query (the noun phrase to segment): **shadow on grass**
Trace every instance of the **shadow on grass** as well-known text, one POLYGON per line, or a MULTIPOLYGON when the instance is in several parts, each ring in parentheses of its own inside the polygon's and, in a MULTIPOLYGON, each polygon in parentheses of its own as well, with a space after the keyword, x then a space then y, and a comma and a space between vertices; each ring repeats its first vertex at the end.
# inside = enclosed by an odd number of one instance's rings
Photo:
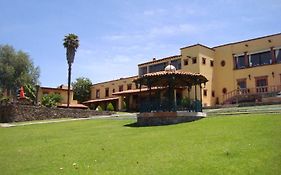
POLYGON ((148 127, 163 126, 174 125, 186 123, 190 123, 198 121, 204 118, 205 117, 201 117, 193 120, 187 121, 173 122, 169 123, 171 122, 165 123, 152 123, 154 122, 147 124, 149 123, 143 124, 139 124, 136 122, 131 123, 123 125, 125 127, 148 127))
POLYGON ((123 125, 125 127, 141 127, 143 126, 139 126, 137 122, 132 123, 123 125))

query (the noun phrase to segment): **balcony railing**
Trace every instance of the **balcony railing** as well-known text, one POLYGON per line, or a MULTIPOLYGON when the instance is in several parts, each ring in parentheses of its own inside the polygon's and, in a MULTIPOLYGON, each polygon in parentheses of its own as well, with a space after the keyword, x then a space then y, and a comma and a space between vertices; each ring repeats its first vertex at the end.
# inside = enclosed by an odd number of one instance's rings
POLYGON ((175 105, 174 103, 167 101, 169 100, 163 101, 155 100, 149 101, 151 100, 145 100, 147 101, 142 101, 140 104, 140 112, 158 112, 177 111, 181 111, 198 112, 202 112, 202 106, 201 101, 197 100, 191 100, 187 103, 181 103, 180 101, 175 105))
POLYGON ((270 96, 275 94, 276 93, 281 91, 281 85, 277 85, 273 86, 262 86, 254 88, 249 88, 237 89, 229 92, 223 95, 223 101, 224 103, 228 101, 237 96, 255 95, 259 95, 263 96, 265 95, 270 96))

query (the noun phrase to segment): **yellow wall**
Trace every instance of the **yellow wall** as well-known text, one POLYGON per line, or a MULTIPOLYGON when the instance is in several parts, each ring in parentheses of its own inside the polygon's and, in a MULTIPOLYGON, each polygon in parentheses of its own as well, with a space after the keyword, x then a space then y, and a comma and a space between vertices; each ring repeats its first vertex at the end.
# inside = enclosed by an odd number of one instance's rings
POLYGON ((205 76, 208 80, 208 81, 206 84, 205 89, 204 87, 201 93, 202 93, 202 102, 203 106, 210 106, 215 103, 215 97, 212 97, 212 91, 215 87, 214 78, 214 67, 212 67, 210 62, 213 61, 214 61, 214 57, 215 55, 214 50, 208 49, 204 47, 200 47, 199 56, 200 73, 205 76), (203 58, 205 58, 206 62, 204 65, 202 62, 203 58), (207 91, 207 95, 205 97, 203 91, 205 90, 207 91))
MULTIPOLYGON (((178 55, 144 63, 138 65, 138 68, 143 67, 148 67, 154 64, 158 64, 162 62, 169 62, 170 60, 181 59, 181 71, 200 73, 205 76, 209 80, 206 84, 206 87, 202 89, 202 94, 203 105, 208 106, 215 105, 218 97, 219 104, 223 102, 223 94, 222 89, 226 88, 228 93, 238 88, 237 87, 237 79, 246 79, 247 83, 247 88, 255 88, 255 77, 264 76, 268 76, 268 86, 281 85, 281 63, 241 69, 234 69, 233 55, 240 55, 246 53, 253 53, 268 50, 272 47, 275 48, 281 48, 281 34, 276 35, 268 36, 240 42, 232 43, 211 48, 198 44, 186 47, 180 49, 182 55, 178 55), (197 64, 192 64, 192 58, 197 58, 197 64), (203 96, 203 90, 207 89, 207 96, 203 96), (202 64, 202 59, 206 58, 206 65, 202 64), (212 68, 210 65, 211 59, 215 65, 212 68), (188 65, 184 65, 184 60, 188 60, 188 65), (223 60, 225 62, 225 66, 220 65, 223 60), (212 91, 214 91, 215 96, 212 98, 212 91), (274 71, 274 77, 272 74, 274 71), (251 80, 249 77, 250 74, 251 80)), ((127 90, 127 84, 132 83, 132 89, 136 88, 134 83, 131 82, 137 76, 131 77, 97 84, 93 85, 91 91, 91 99, 96 99, 96 89, 100 89, 100 98, 117 97, 112 95, 112 89, 114 88, 116 93, 120 84, 124 86, 123 90, 127 90), (105 97, 105 88, 109 88, 109 97, 105 97)), ((191 98, 194 98, 194 88, 192 88, 191 94, 191 98)), ((199 87, 197 97, 200 98, 199 87)), ((187 96, 187 91, 184 91, 184 96, 187 96)))
POLYGON ((215 70, 214 76, 215 80, 214 82, 216 86, 215 91, 219 98, 219 101, 222 102, 223 98, 222 88, 227 88, 228 92, 237 89, 237 79, 246 78, 247 80, 247 88, 255 88, 255 77, 262 76, 268 76, 268 86, 277 85, 281 84, 279 75, 281 72, 281 64, 266 65, 241 69, 234 70, 233 61, 233 54, 236 55, 244 54, 244 52, 253 53, 261 51, 270 50, 271 47, 276 48, 281 48, 281 34, 277 35, 242 42, 221 46, 215 47, 215 70), (221 60, 225 60, 226 64, 223 68, 221 65, 221 60), (273 79, 272 72, 274 72, 274 77, 273 79), (251 79, 252 80, 248 79, 250 74, 251 79))
MULTIPOLYGON (((63 104, 67 104, 67 89, 55 88, 48 88, 40 87, 38 93, 38 101, 41 102, 42 100, 42 98, 44 94, 54 94, 56 93, 61 95, 62 96, 62 100, 61 103, 63 104)), ((77 104, 77 101, 75 100, 73 100, 73 92, 71 89, 70 94, 70 104, 77 104)))
POLYGON ((119 92, 119 86, 122 85, 123 85, 123 91, 128 90, 127 87, 128 84, 132 84, 132 89, 136 89, 135 83, 133 83, 133 80, 138 77, 136 76, 132 76, 134 77, 123 78, 116 80, 114 80, 106 82, 95 84, 91 87, 91 99, 97 99, 96 96, 96 90, 99 89, 100 91, 100 96, 99 98, 101 99, 114 97, 118 97, 113 95, 112 96, 113 90, 114 88, 115 90, 115 92, 119 92), (105 90, 106 88, 109 88, 109 95, 110 96, 106 97, 105 90))

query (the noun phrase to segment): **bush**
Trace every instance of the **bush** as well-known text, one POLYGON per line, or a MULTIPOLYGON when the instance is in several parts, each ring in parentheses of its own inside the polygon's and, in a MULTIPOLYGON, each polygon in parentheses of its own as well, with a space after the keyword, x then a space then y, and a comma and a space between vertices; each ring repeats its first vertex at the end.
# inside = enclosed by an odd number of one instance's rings
POLYGON ((36 94, 37 96, 36 91, 36 87, 30 84, 26 84, 25 86, 24 84, 24 90, 26 97, 27 97, 34 103, 36 99, 36 94))
POLYGON ((123 109, 126 110, 127 110, 127 105, 125 101, 123 101, 123 109))
POLYGON ((49 95, 44 95, 42 98, 42 105, 48 107, 55 107, 60 101, 61 103, 62 98, 61 95, 57 94, 47 94, 49 95))
POLYGON ((181 99, 181 105, 185 107, 187 107, 191 105, 191 100, 187 97, 185 97, 181 99))
POLYGON ((113 107, 112 103, 110 103, 108 104, 106 109, 108 110, 106 111, 114 111, 114 105, 113 107))
POLYGON ((97 106, 96 111, 102 112, 103 110, 101 106, 97 106))

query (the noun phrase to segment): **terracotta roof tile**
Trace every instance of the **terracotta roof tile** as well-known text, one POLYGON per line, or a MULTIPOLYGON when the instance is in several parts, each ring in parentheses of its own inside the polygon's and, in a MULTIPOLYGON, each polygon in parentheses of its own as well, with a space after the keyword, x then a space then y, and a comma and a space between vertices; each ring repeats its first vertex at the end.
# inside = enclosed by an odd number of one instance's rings
POLYGON ((90 100, 83 102, 83 104, 90 103, 99 102, 104 101, 108 101, 120 99, 117 97, 111 97, 113 98, 108 98, 98 99, 90 100))

